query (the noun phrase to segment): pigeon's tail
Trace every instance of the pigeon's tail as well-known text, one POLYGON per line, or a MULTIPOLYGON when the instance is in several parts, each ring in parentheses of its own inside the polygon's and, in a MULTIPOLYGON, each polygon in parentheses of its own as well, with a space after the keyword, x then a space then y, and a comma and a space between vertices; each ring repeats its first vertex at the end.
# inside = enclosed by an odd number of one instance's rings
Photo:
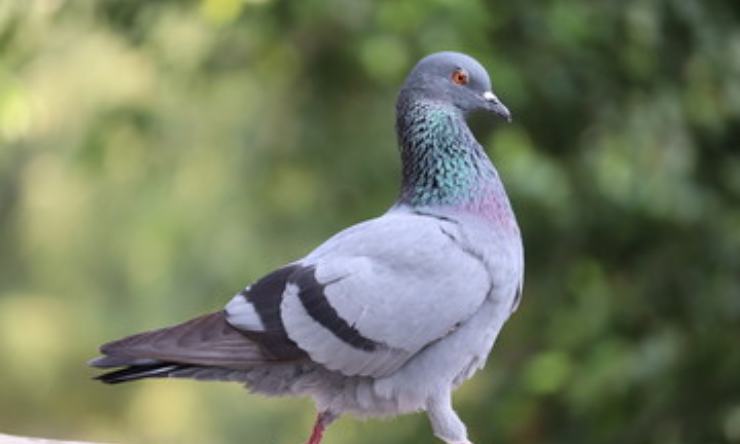
POLYGON ((103 355, 90 361, 89 365, 99 368, 116 369, 94 378, 106 383, 113 384, 147 378, 164 377, 191 377, 199 379, 220 379, 233 374, 271 363, 271 359, 263 353, 258 344, 244 333, 227 324, 223 310, 196 318, 178 325, 138 334, 105 344, 99 349, 103 355))
MULTIPOLYGON (((174 376, 179 372, 194 367, 189 365, 166 363, 151 363, 153 364, 131 365, 121 369, 112 371, 96 376, 95 379, 108 384, 116 384, 124 382, 128 382, 146 378, 158 378, 174 376)), ((93 362, 91 365, 95 365, 93 362)))

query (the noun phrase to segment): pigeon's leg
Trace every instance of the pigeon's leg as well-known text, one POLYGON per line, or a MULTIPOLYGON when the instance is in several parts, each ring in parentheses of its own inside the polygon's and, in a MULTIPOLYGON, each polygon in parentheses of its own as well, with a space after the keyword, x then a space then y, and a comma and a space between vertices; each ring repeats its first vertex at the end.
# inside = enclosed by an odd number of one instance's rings
POLYGON ((312 433, 307 444, 320 444, 324 433, 329 424, 335 420, 339 416, 329 411, 323 411, 318 414, 314 425, 312 433))
POLYGON ((427 403, 427 415, 431 423, 435 436, 442 440, 448 444, 473 444, 468 440, 466 427, 455 412, 452 407, 451 393, 437 395, 429 399, 427 403))

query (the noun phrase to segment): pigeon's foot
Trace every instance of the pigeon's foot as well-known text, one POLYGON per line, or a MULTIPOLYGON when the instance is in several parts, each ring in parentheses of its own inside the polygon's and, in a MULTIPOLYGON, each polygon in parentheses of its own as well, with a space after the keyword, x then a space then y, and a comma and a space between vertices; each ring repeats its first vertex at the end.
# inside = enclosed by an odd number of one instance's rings
POLYGON ((307 443, 308 444, 320 444, 322 440, 324 432, 330 423, 334 421, 337 417, 337 415, 328 411, 325 411, 318 414, 313 429, 312 433, 307 443))

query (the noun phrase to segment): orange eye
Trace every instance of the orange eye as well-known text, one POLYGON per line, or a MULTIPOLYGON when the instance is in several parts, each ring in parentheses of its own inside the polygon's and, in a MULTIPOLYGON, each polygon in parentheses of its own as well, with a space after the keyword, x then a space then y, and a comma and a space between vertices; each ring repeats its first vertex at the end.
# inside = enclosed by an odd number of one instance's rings
POLYGON ((466 70, 462 69, 463 68, 459 68, 452 72, 451 77, 452 82, 458 85, 465 85, 469 83, 469 76, 466 70))

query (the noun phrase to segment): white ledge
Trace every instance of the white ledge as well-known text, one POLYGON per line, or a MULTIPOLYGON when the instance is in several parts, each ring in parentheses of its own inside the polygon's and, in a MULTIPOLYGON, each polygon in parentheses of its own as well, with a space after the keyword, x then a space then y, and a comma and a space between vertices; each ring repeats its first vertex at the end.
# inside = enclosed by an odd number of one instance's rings
POLYGON ((66 441, 54 440, 39 438, 34 438, 17 436, 13 436, 4 434, 0 434, 0 444, 96 444, 91 442, 71 441, 66 441))

